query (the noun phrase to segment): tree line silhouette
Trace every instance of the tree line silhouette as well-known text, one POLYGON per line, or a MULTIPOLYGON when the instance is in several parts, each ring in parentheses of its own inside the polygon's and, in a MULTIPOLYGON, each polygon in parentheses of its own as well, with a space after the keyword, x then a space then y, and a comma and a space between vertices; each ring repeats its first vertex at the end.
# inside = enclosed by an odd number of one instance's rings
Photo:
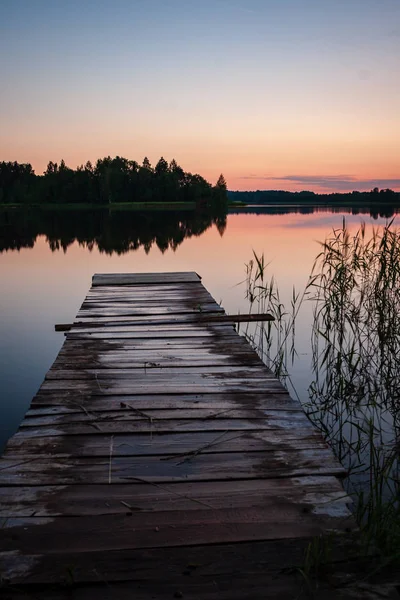
POLYGON ((354 203, 365 202, 366 204, 381 203, 388 205, 400 203, 400 193, 389 189, 380 189, 376 187, 372 190, 367 192, 354 191, 347 193, 328 193, 324 194, 311 191, 305 191, 295 192, 276 190, 238 191, 228 191, 228 199, 233 202, 242 202, 248 204, 309 204, 318 205, 319 203, 330 204, 336 204, 341 202, 354 203))
POLYGON ((227 185, 222 173, 214 187, 201 176, 184 171, 173 158, 169 164, 162 156, 153 169, 147 156, 141 165, 135 161, 118 156, 114 158, 108 157, 97 160, 94 167, 90 161, 74 170, 68 167, 63 160, 58 164, 50 161, 43 175, 36 175, 31 164, 21 164, 17 162, 0 162, 0 204, 74 204, 109 205, 115 203, 155 202, 160 203, 188 202, 211 207, 222 207, 227 205, 227 185))

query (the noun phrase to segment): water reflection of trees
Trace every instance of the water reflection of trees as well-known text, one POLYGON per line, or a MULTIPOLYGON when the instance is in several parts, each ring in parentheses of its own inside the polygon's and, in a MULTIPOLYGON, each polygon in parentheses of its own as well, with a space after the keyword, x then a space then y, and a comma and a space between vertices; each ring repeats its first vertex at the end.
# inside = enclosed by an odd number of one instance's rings
POLYGON ((214 224, 222 236, 226 227, 226 211, 151 211, 63 210, 8 210, 0 211, 0 251, 15 250, 33 247, 38 236, 45 236, 52 251, 65 250, 75 242, 91 250, 96 247, 100 252, 110 254, 114 253, 121 254, 143 247, 147 254, 155 244, 162 253, 169 249, 174 250, 187 238, 201 235, 214 224))
POLYGON ((295 205, 255 206, 245 206, 242 208, 230 208, 229 214, 247 214, 270 215, 277 215, 298 214, 305 215, 317 213, 360 215, 368 215, 374 219, 383 218, 390 218, 397 214, 399 209, 396 205, 386 205, 382 204, 376 205, 372 205, 365 206, 340 206, 324 205, 320 206, 310 205, 295 205))

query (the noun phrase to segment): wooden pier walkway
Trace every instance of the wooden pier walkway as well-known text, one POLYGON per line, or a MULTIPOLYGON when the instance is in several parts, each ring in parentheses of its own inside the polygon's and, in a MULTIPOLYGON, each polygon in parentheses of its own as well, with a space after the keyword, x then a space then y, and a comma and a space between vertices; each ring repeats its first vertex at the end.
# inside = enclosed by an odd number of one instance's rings
POLYGON ((9 441, 0 463, 0 598, 21 598, 99 600, 167 598, 201 599, 300 598, 299 577, 291 567, 302 564, 304 549, 313 536, 353 527, 339 478, 344 472, 300 408, 232 325, 211 318, 224 313, 201 283, 199 275, 187 273, 97 275, 60 352, 31 405, 17 433, 9 441))

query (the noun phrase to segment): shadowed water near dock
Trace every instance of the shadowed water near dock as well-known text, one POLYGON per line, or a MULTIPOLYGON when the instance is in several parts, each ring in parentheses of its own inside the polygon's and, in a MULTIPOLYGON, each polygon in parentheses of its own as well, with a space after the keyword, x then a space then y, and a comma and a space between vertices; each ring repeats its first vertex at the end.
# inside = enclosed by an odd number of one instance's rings
POLYGON ((344 540, 355 527, 341 483, 343 470, 301 409, 231 324, 214 318, 225 313, 204 288, 197 273, 97 274, 62 348, 16 434, 10 439, 0 462, 0 556, 1 594, 8 598, 80 599, 153 598, 303 598, 302 579, 295 567, 303 565, 305 548, 315 536, 341 531, 344 540))

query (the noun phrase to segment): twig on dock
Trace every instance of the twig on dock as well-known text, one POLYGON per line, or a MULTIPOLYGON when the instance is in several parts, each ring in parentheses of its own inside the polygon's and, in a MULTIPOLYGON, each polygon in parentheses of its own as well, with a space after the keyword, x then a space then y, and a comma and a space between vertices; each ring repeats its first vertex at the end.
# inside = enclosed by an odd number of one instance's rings
POLYGON ((174 491, 169 489, 166 487, 151 481, 142 478, 131 476, 126 476, 121 479, 126 479, 138 481, 138 482, 151 485, 160 489, 168 492, 180 498, 187 499, 205 506, 209 508, 214 509, 214 507, 207 503, 201 501, 195 498, 190 497, 186 495, 180 494, 174 491))
MULTIPOLYGON (((218 436, 210 442, 194 450, 180 453, 165 457, 161 457, 160 460, 173 460, 174 458, 183 457, 188 457, 176 464, 179 465, 190 460, 199 454, 204 450, 219 444, 222 437, 226 435, 230 431, 228 430, 218 436)), ((222 440, 224 442, 228 442, 243 436, 239 435, 228 439, 222 440)))
POLYGON ((109 464, 109 474, 108 483, 111 484, 112 472, 112 463, 113 445, 114 435, 111 435, 110 442, 109 464))
POLYGON ((154 418, 140 410, 133 407, 129 404, 122 402, 120 404, 121 408, 128 408, 134 412, 150 421, 152 424, 153 419, 154 418))
POLYGON ((203 418, 206 420, 209 419, 213 419, 218 417, 219 416, 228 412, 230 412, 234 409, 232 408, 231 408, 215 413, 214 413, 203 418))
POLYGON ((100 391, 103 392, 103 390, 98 379, 97 373, 93 374, 95 375, 95 379, 96 381, 100 391))
POLYGON ((0 467, 0 471, 6 470, 12 468, 37 460, 38 460, 44 457, 41 456, 38 456, 28 459, 16 464, 9 465, 5 467, 0 467))

